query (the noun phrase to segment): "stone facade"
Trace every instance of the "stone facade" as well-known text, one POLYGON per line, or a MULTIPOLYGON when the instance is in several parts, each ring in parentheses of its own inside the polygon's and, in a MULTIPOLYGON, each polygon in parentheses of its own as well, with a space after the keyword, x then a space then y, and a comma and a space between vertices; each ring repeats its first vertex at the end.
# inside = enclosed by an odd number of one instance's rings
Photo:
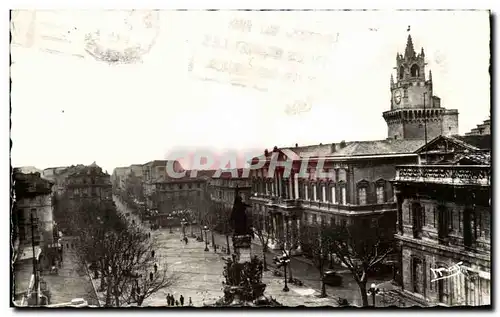
POLYGON ((54 242, 53 219, 54 202, 52 188, 53 184, 46 180, 42 179, 40 173, 25 174, 15 171, 14 173, 16 198, 13 212, 14 232, 13 236, 14 240, 18 238, 20 247, 31 246, 32 242, 32 226, 31 217, 33 217, 34 237, 35 245, 44 246, 50 245, 54 242))
POLYGON ((393 139, 432 139, 439 135, 452 135, 458 133, 458 111, 442 108, 439 97, 433 95, 433 88, 432 75, 430 71, 427 79, 425 75, 425 54, 422 47, 420 54, 415 53, 411 36, 408 37, 404 56, 398 53, 396 57, 397 75, 396 82, 391 75, 390 91, 391 89, 391 110, 384 112, 383 116, 387 123, 388 127, 388 138, 393 139))
POLYGON ((487 159, 474 164, 472 160, 479 160, 486 157, 483 152, 471 157, 473 145, 468 145, 449 137, 438 137, 419 151, 421 156, 431 156, 422 160, 428 165, 398 166, 396 177, 394 182, 398 207, 398 232, 396 236, 401 246, 401 281, 403 289, 414 297, 422 299, 431 305, 489 305, 491 290, 490 278, 491 224, 491 193, 490 164, 487 159), (463 273, 449 278, 438 279, 439 275, 433 272, 438 269, 452 267, 460 262, 463 273), (446 158, 451 162, 457 158, 452 166, 437 158, 443 155, 443 147, 452 153, 452 158, 446 158))
MULTIPOLYGON (((308 157, 317 157, 322 147, 312 147, 312 152, 308 152, 303 148, 276 148, 259 159, 266 159, 266 164, 261 169, 253 170, 251 175, 253 185, 251 198, 253 213, 258 216, 254 219, 264 219, 263 228, 268 228, 268 233, 271 237, 270 248, 280 248, 282 243, 290 243, 297 246, 297 252, 307 251, 308 246, 301 242, 302 234, 301 230, 307 226, 317 223, 353 224, 354 222, 370 226, 374 224, 375 218, 382 217, 392 218, 395 224, 396 207, 391 182, 395 174, 395 164, 417 163, 417 155, 411 153, 422 145, 420 141, 392 140, 357 142, 328 145, 327 149, 336 151, 325 156, 325 162, 322 167, 308 157), (278 166, 290 164, 290 173, 288 178, 285 167, 277 167, 273 175, 269 175, 269 164, 273 160, 273 156, 277 156, 278 166), (304 169, 306 165, 307 176, 299 172, 304 169), (384 151, 393 153, 384 155, 384 151)), ((388 228, 386 229, 393 232, 395 228, 388 228)))
POLYGON ((240 196, 244 202, 249 202, 250 198, 252 185, 251 180, 247 177, 243 177, 244 169, 234 169, 229 171, 219 172, 220 175, 214 175, 210 182, 209 187, 210 195, 213 202, 220 204, 226 209, 230 210, 233 206, 235 198, 235 190, 238 186, 240 196))
POLYGON ((479 135, 491 135, 491 121, 490 119, 486 119, 482 124, 478 124, 476 128, 472 129, 471 131, 465 134, 466 136, 479 135))

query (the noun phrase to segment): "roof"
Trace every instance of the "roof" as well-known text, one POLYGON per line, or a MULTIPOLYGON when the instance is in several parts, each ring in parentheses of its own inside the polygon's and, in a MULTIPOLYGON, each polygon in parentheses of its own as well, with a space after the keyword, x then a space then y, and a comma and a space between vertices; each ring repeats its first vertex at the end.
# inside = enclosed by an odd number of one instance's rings
POLYGON ((168 162, 168 160, 155 160, 148 162, 142 165, 145 166, 153 166, 151 167, 160 166, 166 166, 168 162))
POLYGON ((286 156, 285 150, 291 151, 297 155, 297 158, 314 157, 336 157, 353 156, 376 155, 399 154, 406 154, 413 153, 423 145, 425 144, 425 140, 399 140, 388 139, 384 140, 364 141, 355 141, 340 143, 314 145, 302 147, 288 148, 281 149, 286 156))
POLYGON ((450 138, 456 139, 471 145, 479 149, 486 150, 491 150, 492 148, 492 142, 491 135, 469 135, 465 136, 455 135, 450 138))

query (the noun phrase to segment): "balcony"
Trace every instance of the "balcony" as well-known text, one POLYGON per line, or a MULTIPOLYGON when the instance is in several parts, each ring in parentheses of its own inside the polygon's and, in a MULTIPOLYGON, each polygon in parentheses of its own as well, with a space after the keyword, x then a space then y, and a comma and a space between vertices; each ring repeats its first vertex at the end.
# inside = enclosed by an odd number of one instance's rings
POLYGON ((486 165, 408 165, 404 166, 396 166, 396 176, 395 181, 400 182, 407 182, 428 183, 471 186, 490 186, 491 167, 486 165))
POLYGON ((392 202, 386 202, 382 204, 352 205, 348 205, 322 201, 317 201, 298 199, 284 199, 279 197, 264 195, 255 195, 250 197, 253 202, 266 204, 269 207, 283 210, 292 209, 302 209, 315 210, 323 212, 329 212, 358 213, 363 213, 382 212, 396 209, 396 203, 392 202))

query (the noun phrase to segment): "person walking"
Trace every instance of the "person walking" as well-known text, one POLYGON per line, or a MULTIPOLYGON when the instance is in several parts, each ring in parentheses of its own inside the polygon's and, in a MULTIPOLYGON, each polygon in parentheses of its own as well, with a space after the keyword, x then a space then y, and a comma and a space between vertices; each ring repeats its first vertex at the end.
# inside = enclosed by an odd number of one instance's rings
POLYGON ((154 265, 154 272, 156 273, 158 269, 158 267, 156 263, 154 265))
POLYGON ((179 306, 179 301, 177 300, 175 300, 175 306, 179 306))
POLYGON ((171 295, 170 296, 170 306, 174 306, 174 298, 173 294, 171 295))
POLYGON ((168 293, 166 297, 168 307, 169 305, 170 307, 170 293, 168 293))
POLYGON ((180 295, 180 300, 179 298, 180 302, 180 305, 183 306, 184 304, 184 299, 183 295, 180 295))
POLYGON ((190 296, 189 298, 189 302, 188 305, 191 306, 193 306, 192 300, 190 296))
POLYGON ((155 255, 155 251, 153 249, 151 252, 151 256, 153 259, 155 255))

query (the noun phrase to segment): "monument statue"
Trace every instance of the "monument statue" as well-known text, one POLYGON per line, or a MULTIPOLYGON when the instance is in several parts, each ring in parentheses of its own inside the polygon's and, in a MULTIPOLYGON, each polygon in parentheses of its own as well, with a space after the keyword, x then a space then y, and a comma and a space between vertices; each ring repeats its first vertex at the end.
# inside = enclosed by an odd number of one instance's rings
POLYGON ((242 198, 239 193, 238 185, 235 190, 235 199, 230 218, 231 224, 234 231, 234 235, 238 236, 251 234, 252 232, 250 224, 248 223, 248 219, 246 213, 246 208, 251 206, 243 202, 242 198))

